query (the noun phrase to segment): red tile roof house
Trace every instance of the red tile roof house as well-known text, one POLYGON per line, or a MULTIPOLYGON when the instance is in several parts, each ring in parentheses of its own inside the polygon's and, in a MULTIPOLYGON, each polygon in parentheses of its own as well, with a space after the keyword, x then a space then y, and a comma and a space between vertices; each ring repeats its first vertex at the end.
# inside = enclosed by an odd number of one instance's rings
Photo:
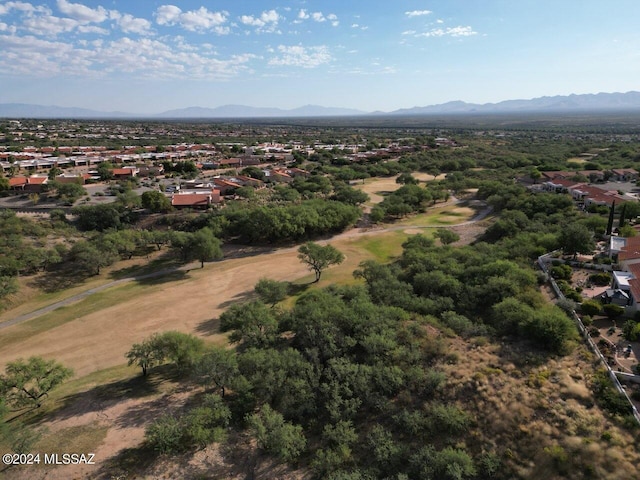
POLYGON ((256 179, 252 177, 241 175, 237 175, 233 178, 240 182, 245 186, 249 186, 257 188, 263 187, 264 186, 264 182, 258 179, 256 179))
POLYGON ((274 182, 281 183, 289 183, 293 182, 294 178, 287 173, 283 171, 271 170, 266 170, 265 172, 267 180, 274 182))
POLYGON ((48 183, 48 177, 34 176, 30 177, 14 177, 9 179, 9 185, 12 190, 22 190, 26 192, 37 193, 41 192, 44 184, 48 183))
POLYGON ((172 195, 171 204, 176 208, 189 208, 206 209, 208 208, 213 204, 221 203, 221 199, 220 190, 214 190, 195 193, 176 193, 172 195))
POLYGON ((213 178, 213 182, 222 195, 226 195, 227 193, 236 189, 242 187, 242 185, 231 181, 220 178, 213 178))
POLYGON ((9 185, 10 189, 15 190, 24 190, 28 180, 27 177, 11 177, 13 178, 9 178, 9 185))
POLYGON ((626 169, 612 169, 613 176, 613 180, 620 181, 634 181, 638 180, 638 172, 634 169, 628 168, 626 169))
POLYGON ((116 168, 112 170, 115 179, 122 179, 131 178, 136 176, 138 172, 138 168, 116 168))

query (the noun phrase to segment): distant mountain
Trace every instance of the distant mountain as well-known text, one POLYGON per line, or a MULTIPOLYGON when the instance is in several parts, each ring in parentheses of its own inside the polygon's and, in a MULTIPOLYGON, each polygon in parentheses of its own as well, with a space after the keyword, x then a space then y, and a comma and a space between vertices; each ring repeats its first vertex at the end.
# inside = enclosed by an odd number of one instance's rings
POLYGON ((135 116, 133 114, 124 112, 105 112, 88 109, 71 107, 50 106, 16 103, 10 103, 6 104, 0 104, 0 118, 123 118, 135 116))
POLYGON ((321 117, 336 116, 387 115, 424 115, 518 113, 546 113, 616 111, 640 111, 640 92, 631 91, 626 93, 606 93, 543 97, 526 100, 508 100, 497 103, 475 104, 462 101, 453 101, 437 105, 401 109, 390 112, 377 112, 369 113, 353 109, 308 105, 288 110, 277 108, 243 106, 245 105, 226 105, 214 108, 208 108, 195 106, 186 108, 166 111, 158 114, 141 114, 121 112, 106 112, 80 108, 23 104, 16 103, 0 104, 0 118, 155 118, 170 119, 235 118, 321 117))
POLYGON ((163 118, 245 118, 268 117, 306 117, 329 116, 362 115, 367 112, 351 109, 337 108, 308 105, 294 109, 286 110, 277 108, 261 107, 253 107, 241 105, 225 105, 214 108, 190 107, 182 109, 172 110, 161 113, 155 116, 163 118))
POLYGON ((587 112, 624 110, 628 111, 635 110, 640 110, 640 92, 632 91, 625 93, 606 93, 543 97, 536 98, 529 100, 508 100, 497 103, 477 104, 468 103, 461 101, 454 101, 442 104, 422 107, 416 107, 397 110, 389 113, 388 115, 421 115, 444 114, 473 113, 495 113, 572 112, 587 112))

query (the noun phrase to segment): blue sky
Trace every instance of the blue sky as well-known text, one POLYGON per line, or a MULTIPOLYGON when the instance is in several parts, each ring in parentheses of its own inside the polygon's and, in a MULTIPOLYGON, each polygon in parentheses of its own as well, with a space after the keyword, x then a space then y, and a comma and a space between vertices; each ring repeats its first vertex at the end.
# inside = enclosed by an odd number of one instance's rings
POLYGON ((191 106, 213 107, 228 104, 289 108, 310 104, 385 111, 461 100, 477 103, 575 93, 622 92, 640 89, 640 0, 402 0, 308 1, 286 0, 185 1, 141 0, 88 0, 0 1, 0 103, 28 103, 150 113, 191 106))

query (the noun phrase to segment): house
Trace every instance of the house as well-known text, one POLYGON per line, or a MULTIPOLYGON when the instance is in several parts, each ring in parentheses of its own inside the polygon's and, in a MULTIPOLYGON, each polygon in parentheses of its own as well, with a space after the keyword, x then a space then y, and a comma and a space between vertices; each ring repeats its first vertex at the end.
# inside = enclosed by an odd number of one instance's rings
POLYGON ((632 302, 630 291, 626 291, 619 289, 607 289, 601 296, 603 304, 613 304, 624 307, 630 306, 632 302))
POLYGON ((541 171, 542 178, 546 180, 565 179, 569 179, 572 177, 576 176, 576 172, 560 171, 541 171))
POLYGON ((25 186, 27 185, 28 181, 27 177, 13 177, 8 179, 9 181, 9 186, 11 190, 24 190, 25 186))
POLYGON ((62 174, 55 177, 55 181, 62 184, 76 183, 82 185, 84 185, 87 179, 91 177, 90 175, 86 174, 82 175, 76 174, 62 174))
POLYGON ((283 170, 264 170, 265 176, 267 180, 272 182, 279 183, 289 183, 293 182, 294 178, 283 170))
POLYGON ((225 179, 221 177, 216 177, 212 179, 215 186, 223 196, 242 186, 240 183, 237 183, 230 180, 225 179))
POLYGON ((122 168, 116 168, 112 170, 115 179, 125 179, 135 177, 139 171, 137 167, 126 167, 122 168))
POLYGON ((624 306, 627 313, 631 313, 638 310, 638 302, 640 302, 640 264, 634 264, 629 266, 629 271, 613 271, 612 287, 601 296, 604 303, 614 303, 621 306, 624 306))
POLYGON ((191 208, 204 209, 208 208, 213 204, 221 203, 221 196, 219 190, 212 189, 208 191, 194 192, 177 192, 172 195, 171 203, 174 208, 191 208))
POLYGON ((27 192, 34 193, 38 193, 42 192, 44 185, 48 183, 48 177, 44 176, 32 176, 30 177, 15 177, 9 178, 9 183, 10 189, 15 190, 21 190, 27 192))
POLYGON ((241 183, 244 186, 250 186, 256 188, 260 188, 264 186, 264 182, 258 179, 251 177, 243 175, 237 175, 231 180, 237 180, 237 183, 241 183))
POLYGON ((629 168, 624 169, 611 169, 612 175, 612 179, 616 181, 629 182, 638 180, 638 173, 635 169, 629 168))

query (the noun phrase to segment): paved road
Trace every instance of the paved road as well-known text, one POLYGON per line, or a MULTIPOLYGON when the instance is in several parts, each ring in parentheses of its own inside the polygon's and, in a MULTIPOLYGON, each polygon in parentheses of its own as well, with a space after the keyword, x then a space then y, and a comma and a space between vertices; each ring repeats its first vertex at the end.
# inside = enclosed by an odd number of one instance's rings
MULTIPOLYGON (((128 277, 113 281, 94 288, 92 288, 29 313, 21 315, 8 321, 0 322, 0 330, 7 327, 22 323, 50 312, 62 307, 79 301, 91 295, 115 286, 132 281, 147 279, 161 276, 173 273, 177 271, 188 271, 192 269, 199 268, 199 262, 186 265, 162 270, 139 276, 128 277)), ((362 235, 374 234, 411 229, 418 229, 441 228, 443 226, 426 225, 424 226, 392 226, 384 228, 354 229, 335 236, 330 239, 319 241, 321 244, 340 239, 356 237, 362 235)), ((447 228, 450 228, 472 224, 481 220, 491 213, 493 207, 487 207, 470 220, 453 225, 448 225, 447 228)), ((456 205, 460 201, 456 199, 452 199, 451 203, 456 205)), ((294 250, 299 247, 290 247, 289 250, 294 250)), ((279 249, 278 252, 286 251, 288 249, 279 249)))

